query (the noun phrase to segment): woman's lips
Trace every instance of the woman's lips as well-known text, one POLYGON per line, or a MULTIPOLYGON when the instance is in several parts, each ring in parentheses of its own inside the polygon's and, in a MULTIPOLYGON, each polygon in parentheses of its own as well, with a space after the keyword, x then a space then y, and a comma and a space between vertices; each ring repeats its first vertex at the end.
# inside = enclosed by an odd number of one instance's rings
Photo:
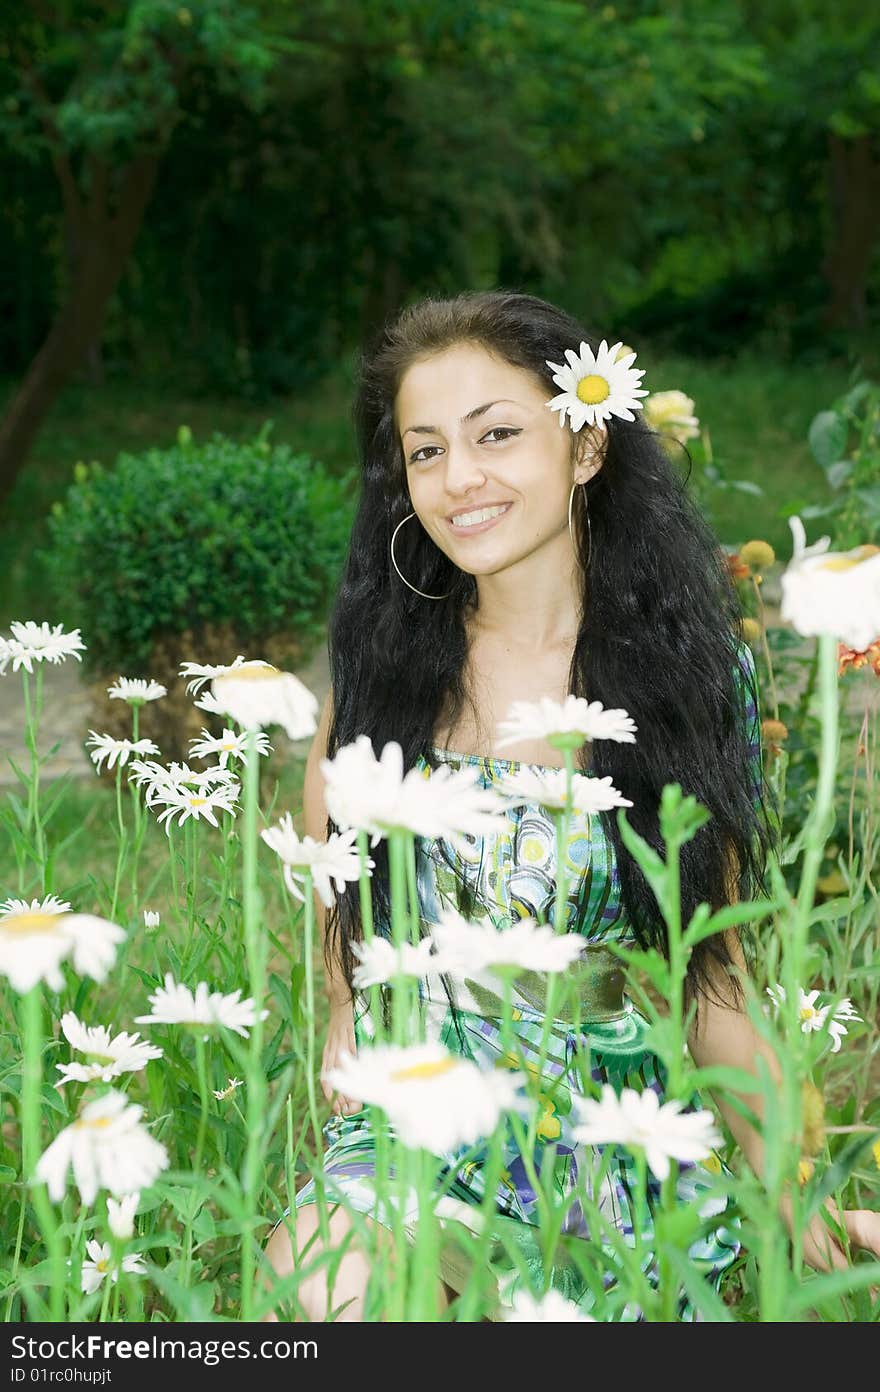
MULTIPOLYGON (((503 519, 512 507, 512 503, 507 503, 504 512, 498 513, 494 516, 471 526, 463 527, 455 525, 451 518, 447 519, 450 530, 457 536, 470 536, 482 533, 488 530, 503 519)), ((475 512, 481 509, 474 509, 475 512)))

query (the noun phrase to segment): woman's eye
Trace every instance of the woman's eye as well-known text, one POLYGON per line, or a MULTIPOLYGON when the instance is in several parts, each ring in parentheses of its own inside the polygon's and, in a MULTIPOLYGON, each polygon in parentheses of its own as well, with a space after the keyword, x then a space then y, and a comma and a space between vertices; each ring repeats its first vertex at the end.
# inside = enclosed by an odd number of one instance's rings
POLYGON ((503 427, 494 427, 487 432, 483 439, 488 439, 490 435, 498 435, 503 437, 514 436, 520 433, 520 429, 515 429, 503 427))
POLYGON ((410 463, 424 462, 429 456, 424 455, 426 450, 432 450, 437 451, 438 447, 424 446, 414 451, 410 458, 410 463))

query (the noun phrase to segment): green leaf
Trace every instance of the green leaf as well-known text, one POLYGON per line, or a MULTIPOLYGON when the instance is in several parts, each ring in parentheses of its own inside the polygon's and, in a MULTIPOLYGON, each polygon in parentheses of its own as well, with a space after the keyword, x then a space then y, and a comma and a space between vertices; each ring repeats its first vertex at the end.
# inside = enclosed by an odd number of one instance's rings
POLYGON ((808 441, 814 457, 821 467, 826 471, 834 464, 840 460, 846 447, 848 430, 846 418, 832 410, 825 410, 815 416, 809 428, 808 441))

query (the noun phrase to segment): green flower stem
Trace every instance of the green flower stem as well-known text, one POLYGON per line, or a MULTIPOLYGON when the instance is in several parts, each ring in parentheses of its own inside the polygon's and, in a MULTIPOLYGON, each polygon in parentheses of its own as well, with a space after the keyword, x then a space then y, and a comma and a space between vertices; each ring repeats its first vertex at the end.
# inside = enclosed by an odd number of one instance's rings
POLYGON ((247 1143, 242 1178, 242 1193, 246 1210, 242 1246, 241 1289, 241 1319, 246 1322, 251 1320, 254 1300, 254 1276, 256 1255, 255 1226, 259 1219, 258 1207, 262 1174, 263 1131, 267 1097, 267 1085, 262 1065, 263 1025, 261 1014, 265 992, 266 952, 260 929, 261 899, 257 876, 259 769, 254 729, 248 729, 247 760, 244 773, 243 846, 243 908, 245 944, 249 978, 249 991, 255 1003, 256 1018, 250 1032, 246 1071, 247 1093, 247 1143))
POLYGON ((5 1322, 9 1323, 12 1317, 12 1309, 14 1298, 21 1251, 27 1205, 27 1189, 25 1183, 22 1183, 19 1207, 19 1215, 9 1289, 5 1314, 5 1322))
MULTIPOLYGON (((137 913, 138 905, 138 866, 145 824, 139 791, 133 784, 129 783, 129 791, 131 796, 134 832, 131 888, 133 913, 137 913)), ((139 737, 139 715, 140 703, 134 702, 132 706, 132 742, 137 744, 139 737)))
POLYGON ((117 908, 119 888, 124 867, 127 857, 128 837, 122 807, 121 785, 123 765, 120 756, 116 770, 116 805, 118 836, 117 857, 114 881, 113 897, 110 912, 110 919, 115 921, 117 908))
MULTIPOLYGON (((99 1323, 107 1322, 111 1293, 114 1283, 111 1275, 113 1258, 111 1258, 111 1266, 104 1278, 102 1288, 102 1295, 100 1312, 98 1318, 99 1323)), ((116 1283, 118 1286, 118 1274, 116 1283)))
MULTIPOLYGON (((195 1043, 197 1076, 200 1102, 200 1111, 195 1152, 192 1168, 193 1174, 198 1177, 201 1173, 205 1140, 207 1129, 209 1106, 207 1068, 205 1040, 197 1034, 195 1043)), ((188 1207, 184 1238, 184 1286, 188 1288, 190 1283, 192 1262, 192 1227, 200 1201, 198 1191, 193 1187, 188 1207)))
MULTIPOLYGON (((309 1113, 316 1145, 320 1145, 322 1132, 319 1116, 315 1083, 315 1039, 316 1029, 314 967, 315 919, 313 892, 313 877, 310 867, 304 867, 304 936, 303 957, 305 972, 306 1058, 306 1077, 309 1113)), ((322 1245, 327 1249, 330 1245, 329 1222, 325 1195, 321 1192, 318 1196, 318 1214, 322 1245)))
MULTIPOLYGON (((357 845, 360 865, 359 886, 359 896, 361 923, 364 940, 370 943, 375 936, 370 878, 365 865, 369 857, 367 831, 357 830, 357 845)), ((374 1025, 376 1043, 385 1043, 385 1028, 382 1010, 382 987, 377 984, 370 987, 370 1015, 374 1025)))
MULTIPOLYGON (((390 1296, 390 1320, 401 1321, 405 1318, 408 1268, 407 1239, 404 1220, 406 1199, 409 1191, 413 1154, 395 1135, 391 1140, 389 1157, 394 1169, 398 1205, 391 1205, 392 1232, 395 1257, 395 1267, 390 1296)), ((407 941, 409 933, 406 874, 406 832, 392 829, 388 834, 392 942, 398 949, 407 941)), ((410 982, 399 976, 392 983, 392 1041, 403 1048, 412 1038, 410 982)))
MULTIPOLYGON (((46 853, 45 838, 39 811, 40 760, 37 742, 42 706, 42 686, 43 678, 42 663, 37 662, 34 702, 32 707, 30 691, 30 674, 22 667, 26 722, 25 739, 30 755, 30 770, 26 830, 29 837, 33 828, 36 857, 40 866, 42 895, 46 893, 46 853)), ((19 893, 24 894, 24 862, 19 862, 19 893)))
POLYGON ((36 1169, 41 1151, 40 1126, 41 1114, 42 1050, 43 1037, 41 988, 39 983, 22 997, 22 1026, 23 1058, 21 1108, 23 1167, 25 1182, 30 1188, 31 1199, 45 1243, 48 1257, 54 1267, 54 1276, 49 1283, 51 1320, 55 1322, 63 1320, 65 1315, 66 1272, 63 1245, 48 1195, 45 1183, 36 1179, 36 1169))

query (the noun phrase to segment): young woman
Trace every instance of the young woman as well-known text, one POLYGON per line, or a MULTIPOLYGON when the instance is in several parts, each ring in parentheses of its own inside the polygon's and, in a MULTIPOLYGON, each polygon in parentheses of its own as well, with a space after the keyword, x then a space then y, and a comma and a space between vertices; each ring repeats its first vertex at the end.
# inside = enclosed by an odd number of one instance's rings
MULTIPOLYGON (((635 744, 602 739, 584 747, 581 771, 605 777, 631 801, 627 820, 659 849, 658 806, 663 784, 677 781, 713 814, 681 854, 683 919, 704 899, 716 906, 763 888, 769 835, 764 817, 757 694, 751 652, 738 639, 739 603, 716 539, 685 492, 658 439, 638 413, 641 375, 560 309, 529 295, 489 292, 421 302, 399 314, 363 364, 356 412, 364 477, 349 555, 330 627, 331 692, 308 760, 304 798, 306 831, 321 839, 329 832, 319 760, 366 733, 377 752, 392 738, 402 746, 405 766, 475 765, 487 785, 527 767, 539 772, 563 766, 559 752, 540 738, 496 752, 496 730, 514 701, 580 695, 629 712, 639 730, 635 744)), ((623 1002, 617 961, 603 949, 609 941, 664 945, 664 925, 649 886, 621 842, 614 814, 574 815, 568 843, 568 929, 586 936, 601 979, 599 1006, 582 1020, 595 1081, 664 1090, 664 1068, 644 1043, 645 1020, 623 1002)), ((536 802, 510 813, 506 833, 474 840, 466 857, 441 842, 417 842, 419 898, 427 920, 440 903, 500 922, 530 916, 549 921, 556 889, 554 827, 549 813, 536 802)), ((689 1042, 695 1061, 754 1069, 757 1054, 777 1064, 744 1015, 735 969, 746 970, 738 937, 700 943, 690 966, 687 988, 699 1007, 689 1042)), ((325 1073, 373 1032, 364 997, 351 988, 360 918, 356 884, 338 899, 324 934, 330 1020, 323 1062, 325 1073)), ((372 1214, 373 1135, 359 1099, 331 1094, 334 1112, 326 1126, 325 1179, 350 1207, 372 1214)), ((498 1022, 463 1006, 446 980, 442 996, 423 982, 421 994, 434 1026, 449 1046, 488 1064, 498 1061, 498 1022)), ((651 1232, 651 1204, 637 1202, 625 1153, 620 1151, 602 1205, 623 1232, 651 1232)), ((369 1264, 354 1244, 340 1261, 331 1296, 343 1319, 362 1319, 369 1264)), ((536 1202, 513 1144, 496 1195, 498 1210, 528 1233, 536 1202)), ((736 1225, 714 1199, 715 1228, 692 1253, 715 1286, 738 1251, 736 1225)), ((556 1183, 564 1193, 574 1171, 565 1120, 556 1110, 542 1134, 556 1145, 556 1183)), ((297 1194, 296 1239, 300 1252, 317 1231, 313 1180, 297 1194)), ((761 1139, 734 1109, 720 1107, 752 1166, 761 1171, 761 1139)), ((553 1021, 556 1061, 573 1087, 572 1061, 579 1042, 569 1021, 553 1021)), ((299 1287, 309 1317, 322 1320, 328 1308, 324 1266, 299 1287)), ((483 1168, 477 1161, 458 1172, 452 1194, 465 1204, 481 1202, 483 1168)), ((387 851, 380 842, 372 884, 377 924, 388 921, 387 851)), ((283 1221, 268 1240, 267 1257, 281 1275, 293 1269, 290 1236, 283 1221)), ((698 1165, 680 1169, 680 1199, 697 1204, 711 1177, 698 1165)), ((816 1223, 806 1249, 816 1266, 845 1261, 816 1223)), ((880 1239, 867 1214, 849 1217, 850 1236, 880 1252, 880 1239)), ((523 1011, 519 1027, 527 1054, 540 1033, 541 1014, 523 1011)), ((437 1304, 451 1299, 463 1276, 443 1269, 437 1304)), ((344 1204, 330 1222, 334 1247, 351 1228, 344 1204)), ((759 1116, 763 1102, 757 1093, 745 1099, 759 1116)), ((680 1318, 696 1315, 685 1298, 680 1318)))

